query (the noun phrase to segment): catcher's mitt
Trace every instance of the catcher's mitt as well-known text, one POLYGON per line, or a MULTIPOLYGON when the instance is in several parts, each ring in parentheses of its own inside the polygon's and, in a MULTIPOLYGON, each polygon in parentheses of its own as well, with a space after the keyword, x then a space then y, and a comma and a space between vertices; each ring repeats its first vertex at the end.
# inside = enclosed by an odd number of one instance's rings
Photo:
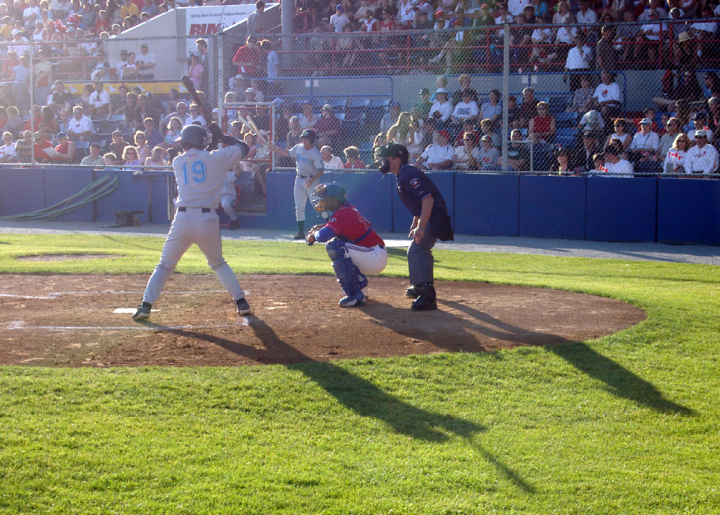
POLYGON ((326 224, 316 224, 309 230, 307 235, 306 238, 306 244, 308 245, 312 245, 314 244, 316 240, 315 241, 314 233, 322 229, 325 225, 326 224))

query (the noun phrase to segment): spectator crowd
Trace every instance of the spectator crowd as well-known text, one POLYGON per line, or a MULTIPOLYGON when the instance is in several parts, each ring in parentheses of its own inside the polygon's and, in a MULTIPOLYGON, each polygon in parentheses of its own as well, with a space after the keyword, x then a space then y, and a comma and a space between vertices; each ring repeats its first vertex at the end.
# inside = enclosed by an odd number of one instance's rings
MULTIPOLYGON (((293 67, 316 74, 360 74, 365 69, 406 70, 401 49, 409 45, 415 50, 412 73, 430 73, 439 68, 447 73, 499 61, 506 22, 510 24, 513 65, 549 67, 564 70, 571 98, 562 106, 537 98, 531 87, 509 98, 510 143, 507 157, 510 170, 526 171, 534 155, 553 156, 542 164, 561 173, 714 172, 718 168, 715 136, 720 115, 720 78, 710 71, 699 82, 697 69, 715 60, 718 5, 696 0, 592 1, 517 0, 482 4, 451 0, 344 0, 340 3, 296 0, 296 13, 307 17, 312 36, 304 40, 309 47, 293 67), (628 66, 659 66, 666 67, 660 95, 649 100, 644 113, 626 113, 622 91, 612 72, 628 66), (327 59, 327 51, 338 52, 339 58, 327 59)), ((183 125, 209 123, 204 114, 214 111, 202 92, 209 90, 208 44, 200 38, 188 60, 188 74, 202 94, 201 106, 174 90, 162 100, 132 83, 155 82, 156 57, 147 42, 137 52, 122 50, 112 65, 106 57, 103 41, 175 7, 191 5, 181 0, 125 0, 69 1, 7 0, 0 5, 3 68, 0 95, 1 162, 39 162, 137 167, 169 164, 178 151, 175 141, 183 125), (86 80, 81 89, 65 87, 63 77, 86 80), (120 84, 116 91, 106 87, 111 80, 120 84)), ((458 76, 458 88, 451 92, 446 75, 438 77, 434 88, 421 88, 417 104, 403 110, 399 102, 390 102, 386 113, 363 130, 373 133, 372 141, 363 142, 362 130, 349 135, 336 106, 308 101, 280 104, 278 119, 270 120, 268 109, 245 107, 230 108, 217 119, 254 149, 242 169, 256 173, 268 168, 269 154, 262 140, 236 119, 251 115, 262 129, 290 148, 304 129, 313 128, 327 169, 360 170, 374 163, 374 149, 386 142, 402 143, 410 150, 411 162, 427 170, 499 170, 501 166, 502 94, 497 90, 477 92, 468 73, 458 76)), ((247 34, 232 57, 238 72, 227 83, 226 102, 252 104, 276 99, 284 94, 277 78, 294 70, 281 70, 279 55, 270 39, 263 39, 265 3, 258 1, 247 23, 247 34)), ((199 0, 192 5, 220 5, 227 2, 199 0)))

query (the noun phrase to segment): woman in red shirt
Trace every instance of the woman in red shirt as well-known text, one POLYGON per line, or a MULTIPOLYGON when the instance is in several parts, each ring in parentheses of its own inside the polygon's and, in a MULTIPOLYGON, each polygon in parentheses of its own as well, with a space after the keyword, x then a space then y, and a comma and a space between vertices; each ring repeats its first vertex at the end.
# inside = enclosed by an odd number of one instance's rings
POLYGON ((554 137, 556 127, 554 118, 550 113, 549 104, 545 102, 539 102, 537 105, 538 115, 533 118, 529 121, 528 132, 528 139, 536 143, 550 143, 554 137))

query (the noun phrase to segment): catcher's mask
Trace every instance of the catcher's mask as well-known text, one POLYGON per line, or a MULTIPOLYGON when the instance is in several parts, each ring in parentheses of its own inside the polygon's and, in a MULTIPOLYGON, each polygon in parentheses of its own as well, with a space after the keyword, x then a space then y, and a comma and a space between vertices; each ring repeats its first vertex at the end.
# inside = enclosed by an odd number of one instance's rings
POLYGON ((406 147, 400 144, 390 143, 379 148, 376 158, 376 163, 384 177, 390 170, 390 164, 388 159, 391 157, 396 157, 400 158, 403 165, 408 163, 409 157, 409 153, 406 147))
POLYGON ((347 195, 345 189, 339 184, 335 182, 320 184, 314 188, 312 195, 314 198, 311 202, 316 211, 319 212, 324 219, 329 219, 332 214, 343 205, 348 204, 346 197, 347 195))

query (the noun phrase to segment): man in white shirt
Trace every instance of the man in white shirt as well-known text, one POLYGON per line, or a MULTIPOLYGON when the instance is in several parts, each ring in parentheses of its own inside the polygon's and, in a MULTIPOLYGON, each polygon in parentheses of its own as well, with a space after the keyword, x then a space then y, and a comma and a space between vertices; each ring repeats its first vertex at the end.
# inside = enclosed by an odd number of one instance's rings
POLYGON ((106 115, 109 114, 110 98, 109 92, 104 90, 102 82, 95 82, 95 91, 89 96, 89 106, 91 110, 89 114, 96 116, 106 115))
POLYGON ((437 144, 433 144, 429 145, 417 160, 416 167, 427 170, 443 170, 450 169, 452 165, 452 160, 455 153, 453 147, 449 145, 450 135, 447 130, 440 130, 437 135, 437 144))
POLYGON ((633 176, 633 166, 629 161, 619 158, 617 154, 617 149, 612 145, 607 145, 604 150, 605 158, 605 167, 609 175, 622 175, 633 176))
POLYGON ((598 85, 593 95, 595 105, 601 113, 606 122, 612 117, 616 117, 620 114, 622 105, 622 93, 618 84, 614 82, 611 74, 606 71, 602 71, 601 76, 602 82, 598 85))
MULTIPOLYGON (((512 24, 514 21, 513 15, 509 14, 508 11, 507 4, 503 2, 497 2, 497 10, 499 14, 495 19, 495 25, 504 25, 506 22, 512 24)), ((497 33, 498 37, 504 37, 504 30, 500 29, 497 33)), ((524 8, 524 4, 522 7, 524 8)))
POLYGON ((0 163, 14 162, 17 158, 17 154, 15 144, 13 141, 13 137, 11 133, 6 131, 2 134, 3 140, 3 144, 0 148, 0 163))
POLYGON ((345 12, 344 6, 341 4, 337 4, 335 13, 330 18, 330 22, 333 26, 335 32, 343 32, 344 26, 351 22, 345 12))
POLYGON ((706 133, 708 142, 713 143, 713 132, 707 125, 707 117, 706 113, 702 112, 697 112, 693 118, 695 129, 690 130, 688 133, 688 137, 691 141, 695 141, 695 136, 697 131, 701 130, 706 133))
POLYGON ((512 16, 515 17, 523 13, 524 8, 527 6, 531 6, 532 4, 531 0, 508 0, 508 8, 512 16))
POLYGON ((136 62, 138 67, 140 80, 150 80, 154 79, 154 73, 152 73, 153 69, 156 65, 155 55, 149 52, 149 47, 147 43, 143 43, 141 46, 141 53, 136 58, 136 62))
POLYGON ((92 120, 83 114, 83 109, 80 105, 73 108, 73 117, 68 120, 66 133, 71 141, 88 141, 88 139, 94 132, 94 126, 92 120))
POLYGON ((330 146, 324 145, 320 150, 322 157, 324 168, 324 170, 331 170, 337 173, 342 172, 344 165, 340 157, 332 155, 333 150, 330 146))
POLYGON ((265 1, 259 0, 255 3, 256 11, 250 14, 247 20, 247 36, 256 35, 263 32, 263 16, 265 8, 265 1))
POLYGON ((628 150, 628 153, 633 154, 640 160, 651 160, 655 158, 659 145, 659 138, 658 134, 652 131, 652 120, 646 118, 640 121, 640 126, 641 130, 635 134, 628 150))
POLYGON ((715 172, 718 167, 718 153, 714 146, 708 144, 707 133, 703 130, 697 130, 695 133, 696 142, 697 144, 689 149, 686 155, 685 168, 686 173, 703 173, 707 174, 715 172))
POLYGON ((40 17, 40 8, 38 4, 37 0, 29 0, 29 4, 27 8, 23 12, 23 22, 27 28, 34 28, 36 22, 40 17))

